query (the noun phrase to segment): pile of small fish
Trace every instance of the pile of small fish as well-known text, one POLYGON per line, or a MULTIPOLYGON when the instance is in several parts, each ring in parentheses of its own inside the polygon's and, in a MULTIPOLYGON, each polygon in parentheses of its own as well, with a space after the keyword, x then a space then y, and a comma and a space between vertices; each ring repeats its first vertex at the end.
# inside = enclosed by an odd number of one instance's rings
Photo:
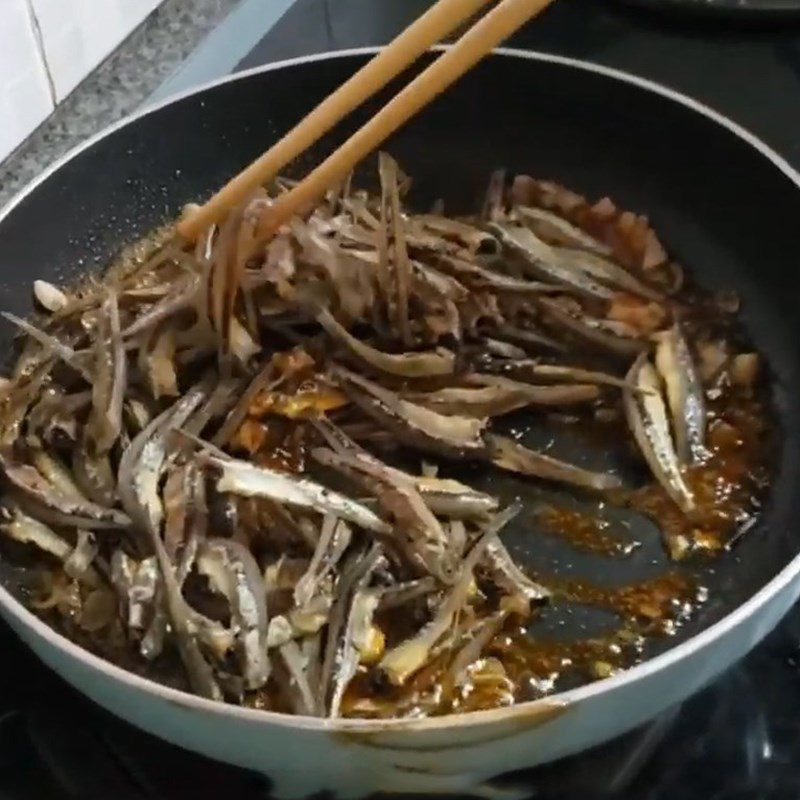
POLYGON ((646 218, 617 209, 608 198, 594 204, 558 185, 518 175, 509 187, 502 173, 493 175, 480 216, 457 219, 403 208, 409 182, 389 155, 380 155, 378 197, 345 185, 334 190, 304 219, 296 218, 243 266, 242 290, 224 344, 216 332, 221 276, 239 257, 248 224, 289 182, 262 190, 190 247, 168 227, 128 251, 103 275, 70 292, 38 280, 33 287, 39 315, 33 322, 5 315, 22 332, 18 361, 0 388, 0 465, 2 469, 4 550, 36 567, 27 602, 79 641, 122 663, 180 663, 187 687, 205 697, 314 716, 373 716, 382 697, 392 697, 391 715, 436 714, 514 703, 522 699, 492 641, 510 624, 525 625, 551 592, 522 572, 498 536, 520 509, 445 475, 449 465, 466 460, 603 497, 623 496, 621 479, 541 453, 500 432, 493 420, 520 410, 544 419, 566 409, 634 444, 676 512, 699 523, 712 508, 699 504, 686 472, 714 461, 715 449, 707 442, 706 397, 722 403, 730 388, 752 393, 759 367, 755 353, 734 353, 732 342, 695 335, 681 268, 669 259, 646 218))

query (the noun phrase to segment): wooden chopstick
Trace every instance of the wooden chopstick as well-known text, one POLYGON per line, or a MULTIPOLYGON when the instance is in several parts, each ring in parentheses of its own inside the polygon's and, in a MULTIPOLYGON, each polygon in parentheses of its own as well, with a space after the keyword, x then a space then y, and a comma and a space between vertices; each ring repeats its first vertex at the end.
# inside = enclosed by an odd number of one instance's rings
POLYGON ((321 103, 277 143, 217 192, 203 205, 187 212, 177 225, 177 231, 185 239, 193 241, 210 225, 221 221, 231 208, 244 200, 248 194, 271 180, 288 164, 349 113, 378 91, 423 53, 486 5, 491 0, 441 0, 416 20, 347 81, 321 103))
MULTIPOLYGON (((414 115, 529 19, 542 11, 552 0, 501 0, 498 4, 403 89, 340 147, 298 184, 267 206, 260 218, 249 223, 246 237, 239 236, 240 246, 235 258, 230 258, 212 268, 212 283, 222 288, 222 295, 216 292, 211 324, 222 336, 221 352, 227 350, 235 302, 247 260, 287 222, 296 214, 306 212, 332 186, 342 181, 363 158, 414 115)), ((258 176, 263 174, 263 161, 259 168, 253 170, 244 185, 258 176)), ((374 93, 371 86, 362 87, 357 96, 367 97, 374 93)), ((216 212, 223 216, 229 207, 219 202, 216 212)), ((285 152, 301 152, 291 141, 285 148, 285 152)), ((242 188, 234 182, 233 195, 242 188)), ((269 163, 269 151, 263 158, 269 163)), ((403 34, 389 48, 395 47, 403 34)), ((186 220, 185 230, 192 230, 186 220)), ((304 136, 311 134, 307 128, 304 136)))
POLYGON ((270 206, 266 208, 257 228, 256 242, 264 242, 295 214, 307 209, 332 186, 343 180, 358 163, 408 120, 472 67, 491 50, 534 16, 541 12, 553 0, 503 0, 470 29, 451 47, 414 79, 330 156, 288 192, 282 195, 270 206))

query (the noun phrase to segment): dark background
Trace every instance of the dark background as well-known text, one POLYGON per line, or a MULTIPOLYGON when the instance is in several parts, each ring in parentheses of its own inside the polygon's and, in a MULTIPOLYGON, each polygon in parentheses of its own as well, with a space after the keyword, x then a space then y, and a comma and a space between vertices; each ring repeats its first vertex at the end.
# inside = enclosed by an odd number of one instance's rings
MULTIPOLYGON (((710 105, 756 133, 796 165, 800 167, 800 15, 765 15, 726 13, 654 13, 624 4, 599 0, 559 0, 508 41, 509 46, 545 51, 593 61, 638 74, 679 90, 710 105)), ((430 5, 430 0, 299 0, 240 64, 242 68, 312 53, 385 43, 430 5)), ((696 1, 688 6, 708 6, 696 1)))

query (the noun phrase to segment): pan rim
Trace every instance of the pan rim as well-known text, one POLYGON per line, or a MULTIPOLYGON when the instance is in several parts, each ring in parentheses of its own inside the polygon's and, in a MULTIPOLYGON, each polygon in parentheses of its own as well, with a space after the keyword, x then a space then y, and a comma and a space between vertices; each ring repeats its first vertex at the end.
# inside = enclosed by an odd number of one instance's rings
MULTIPOLYGON (((96 670, 134 690, 156 695, 160 700, 187 710, 232 718, 247 724, 260 724, 328 733, 429 732, 499 723, 521 716, 535 718, 540 711, 546 720, 553 710, 570 707, 598 695, 617 690, 640 681, 705 648, 747 620, 800 576, 800 556, 799 552, 779 572, 748 599, 719 620, 690 638, 643 662, 606 679, 540 699, 497 709, 419 719, 327 719, 259 710, 213 701, 172 688, 124 669, 82 648, 37 617, 0 584, 0 605, 22 625, 63 655, 78 661, 91 670, 96 670)), ((784 158, 758 137, 726 116, 701 102, 670 87, 628 72, 596 63, 545 52, 512 48, 496 48, 491 55, 548 63, 592 73, 640 88, 685 107, 725 128, 749 145, 778 169, 800 190, 800 173, 784 158)), ((195 86, 144 107, 99 131, 58 158, 36 178, 21 189, 0 211, 0 225, 23 200, 60 168, 84 151, 118 130, 167 106, 216 87, 254 76, 308 63, 375 54, 381 47, 369 46, 313 54, 260 65, 195 86)), ((449 47, 439 44, 431 50, 442 51, 449 47)))

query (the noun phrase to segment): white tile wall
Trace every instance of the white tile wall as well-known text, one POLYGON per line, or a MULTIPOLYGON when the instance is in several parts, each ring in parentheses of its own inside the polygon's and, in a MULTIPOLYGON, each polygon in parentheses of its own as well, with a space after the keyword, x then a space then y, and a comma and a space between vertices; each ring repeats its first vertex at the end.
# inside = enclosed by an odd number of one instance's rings
MULTIPOLYGON (((53 109, 53 102, 48 85, 47 75, 32 27, 27 0, 0 0, 0 160, 10 153, 53 109)), ((71 0, 63 0, 67 5, 71 0)))
MULTIPOLYGON (((160 0, 27 0, 31 4, 40 28, 44 50, 52 78, 57 102, 62 99, 96 66, 159 4, 160 0)), ((0 0, 0 6, 8 0, 0 0)))

